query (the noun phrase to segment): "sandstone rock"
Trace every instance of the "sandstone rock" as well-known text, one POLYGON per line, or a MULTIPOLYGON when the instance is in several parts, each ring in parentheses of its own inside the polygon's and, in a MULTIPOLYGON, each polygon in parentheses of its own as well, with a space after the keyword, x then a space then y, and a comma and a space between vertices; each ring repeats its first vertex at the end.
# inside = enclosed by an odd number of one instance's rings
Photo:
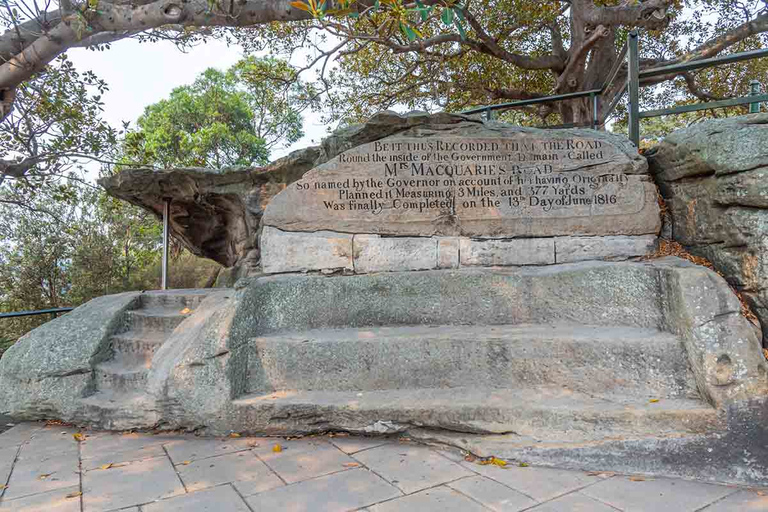
MULTIPOLYGON (((642 234, 658 232, 659 223, 654 186, 646 179, 647 164, 626 139, 602 132, 575 130, 556 132, 513 127, 500 123, 485 123, 477 119, 459 115, 415 113, 404 115, 383 111, 364 124, 341 129, 323 141, 321 146, 298 151, 261 169, 225 169, 219 172, 203 169, 173 169, 162 171, 135 168, 100 181, 110 194, 145 208, 160 218, 165 198, 171 198, 171 230, 173 235, 195 254, 213 259, 229 269, 220 275, 219 284, 230 285, 242 277, 259 274, 262 257, 260 237, 265 209, 275 195, 314 168, 328 178, 327 167, 339 168, 339 160, 366 154, 370 145, 382 140, 455 141, 458 136, 467 141, 485 141, 491 144, 512 140, 524 145, 520 151, 508 153, 506 157, 528 158, 522 167, 539 168, 551 181, 565 173, 571 178, 571 185, 582 190, 563 191, 568 201, 543 192, 535 197, 537 205, 504 206, 498 198, 479 210, 471 202, 479 204, 490 197, 471 197, 466 206, 455 200, 436 215, 393 214, 389 209, 371 219, 317 227, 324 222, 316 204, 288 199, 270 209, 273 221, 266 224, 287 231, 332 231, 363 234, 424 235, 518 236, 525 237, 582 234, 642 234), (291 217, 300 212, 307 220, 294 221, 291 217), (572 194, 577 200, 591 204, 573 205, 572 194), (533 149, 531 144, 548 145, 533 149), (548 161, 533 160, 547 156, 548 161)), ((482 164, 465 158, 479 155, 461 150, 464 166, 482 164)), ((544 187, 553 186, 537 182, 525 172, 530 186, 544 187)), ((464 190, 486 194, 482 187, 470 186, 464 190)), ((457 184, 448 187, 454 194, 461 187, 457 184)), ((274 270, 282 266, 267 263, 267 267, 274 270)), ((497 160, 481 165, 500 166, 497 160)), ((494 159, 505 156, 494 153, 494 159)))
POLYGON ((408 131, 350 149, 314 169, 275 197, 265 215, 263 224, 290 231, 328 230, 351 233, 408 236, 458 235, 484 237, 542 237, 562 235, 656 234, 660 226, 654 186, 642 174, 646 168, 642 158, 620 137, 600 132, 580 130, 550 131, 518 128, 505 125, 459 122, 436 134, 421 129, 416 133, 408 131))
POLYGON ((493 239, 487 240, 462 238, 460 244, 460 260, 462 266, 500 266, 523 265, 545 265, 555 263, 555 238, 528 238, 497 240, 493 239))
POLYGON ((672 133, 656 148, 648 154, 650 164, 672 218, 672 236, 692 253, 709 259, 730 282, 742 291, 762 324, 764 335, 768 337, 768 222, 768 146, 768 114, 755 114, 746 116, 706 121, 672 133))
MULTIPOLYGON (((454 444, 492 442, 499 453, 520 453, 529 442, 539 462, 567 460, 586 447, 610 467, 625 467, 627 454, 633 451, 665 460, 658 448, 672 439, 682 448, 725 438, 750 453, 762 453, 753 436, 741 439, 741 426, 757 418, 750 408, 768 397, 768 377, 756 335, 739 312, 739 303, 724 280, 710 270, 673 258, 640 262, 588 262, 542 267, 474 268, 325 276, 292 274, 241 279, 236 290, 152 292, 139 295, 141 309, 135 309, 136 295, 105 297, 62 318, 67 338, 85 337, 88 346, 69 359, 61 335, 42 341, 40 328, 6 354, 0 363, 0 404, 19 418, 51 417, 95 427, 121 430, 135 428, 188 429, 207 433, 304 434, 326 431, 430 433, 439 437, 451 432, 462 434, 454 444), (106 391, 98 369, 128 355, 116 340, 134 343, 120 328, 160 328, 165 333, 131 395, 106 391), (167 326, 182 304, 192 305, 192 313, 167 326), (723 422, 723 414, 742 413, 742 420, 723 422), (72 370, 78 373, 76 385, 68 385, 72 370)), ((754 482, 768 476, 768 468, 734 458, 719 460, 720 473, 702 472, 703 458, 653 467, 656 474, 719 475, 733 481, 754 482)))
POLYGON ((460 239, 457 237, 437 237, 437 268, 442 269, 454 269, 459 267, 460 263, 460 239))
POLYGON ((418 238, 408 237, 383 237, 376 235, 354 235, 355 271, 361 273, 399 270, 423 270, 437 268, 437 240, 433 238, 422 237, 418 238))
POLYGON ((559 237, 555 239, 555 254, 556 263, 567 263, 590 260, 620 260, 644 256, 653 251, 656 246, 657 238, 653 235, 631 237, 627 236, 585 237, 559 237))
POLYGON ((172 200, 170 224, 172 235, 194 254, 214 260, 226 267, 252 265, 259 262, 257 235, 264 209, 272 197, 315 165, 322 152, 318 147, 311 147, 291 154, 263 168, 245 169, 171 169, 159 171, 148 169, 129 169, 98 181, 110 195, 147 209, 161 219, 166 197, 172 200))
POLYGON ((109 337, 121 328, 122 313, 135 305, 138 300, 139 293, 130 292, 121 294, 99 297, 56 319, 52 320, 29 332, 8 349, 0 360, 0 403, 2 408, 16 416, 28 419, 58 418, 67 421, 77 417, 77 412, 81 407, 79 401, 91 389, 93 368, 99 363, 110 358, 109 337))
POLYGON ((340 269, 353 270, 353 244, 352 235, 325 231, 320 231, 309 233, 297 233, 287 232, 266 226, 263 231, 261 239, 261 248, 264 262, 263 269, 265 273, 286 272, 302 272, 320 269, 331 270, 340 269))

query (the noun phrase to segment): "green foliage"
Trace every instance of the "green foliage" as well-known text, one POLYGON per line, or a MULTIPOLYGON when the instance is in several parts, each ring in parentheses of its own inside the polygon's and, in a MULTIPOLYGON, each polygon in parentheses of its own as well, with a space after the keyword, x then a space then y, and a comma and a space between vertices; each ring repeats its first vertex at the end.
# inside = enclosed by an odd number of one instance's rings
MULTIPOLYGON (((52 221, 50 213, 43 213, 37 208, 22 209, 0 206, 0 235, 0 312, 43 309, 66 306, 76 306, 98 296, 132 290, 157 289, 160 281, 161 224, 147 211, 112 198, 102 191, 80 186, 75 189, 76 199, 70 203, 53 200, 46 189, 39 191, 36 201, 44 203, 57 220, 52 221)), ((171 287, 202 287, 219 265, 178 249, 170 265, 171 287)), ((47 315, 0 320, 0 345, 11 343, 27 331, 49 320, 47 315)))
POLYGON ((164 168, 189 166, 218 168, 236 166, 263 165, 269 161, 270 150, 281 144, 288 145, 303 137, 301 112, 315 101, 312 89, 305 86, 298 80, 295 70, 283 61, 268 58, 260 59, 250 57, 242 60, 225 72, 209 68, 190 85, 174 89, 169 98, 147 107, 137 123, 137 129, 126 134, 123 150, 126 161, 164 168))
MULTIPOLYGON (((57 61, 34 79, 21 85, 17 91, 14 109, 0 124, 0 156, 4 171, 0 173, 0 203, 28 206, 38 191, 45 190, 52 201, 72 201, 76 195, 73 182, 82 180, 85 163, 90 159, 104 160, 111 155, 117 144, 119 133, 101 118, 103 107, 102 95, 107 89, 107 84, 90 72, 79 73, 66 56, 62 55, 57 61)), ((37 202, 39 208, 45 209, 45 205, 37 202)))
MULTIPOLYGON (((333 56, 340 65, 325 77, 330 88, 324 108, 328 121, 359 122, 384 109, 458 112, 468 108, 557 93, 601 87, 619 49, 623 46, 629 29, 639 28, 641 36, 641 59, 643 67, 685 56, 702 45, 712 43, 719 36, 767 11, 764 5, 721 0, 683 0, 672 3, 663 14, 664 23, 655 28, 643 26, 650 12, 641 17, 626 17, 621 21, 597 21, 608 28, 608 35, 598 41, 582 62, 566 71, 567 64, 595 27, 574 22, 573 10, 586 10, 593 3, 537 2, 530 0, 480 0, 468 3, 445 0, 425 6, 422 1, 391 0, 375 3, 347 1, 342 11, 327 10, 322 16, 311 10, 309 0, 298 0, 316 19, 310 23, 284 23, 240 31, 234 36, 248 48, 268 48, 279 54, 294 52, 312 40, 316 54, 324 54, 341 38, 348 42, 333 56), (562 67, 530 66, 530 59, 550 58, 562 55, 562 67), (328 40, 317 34, 336 35, 328 40), (489 43, 499 47, 489 52, 489 43)), ((768 58, 697 72, 694 80, 703 94, 722 97, 744 94, 752 78, 768 83, 768 58)), ((644 110, 700 100, 680 77, 643 90, 644 110)), ((527 124, 559 124, 564 113, 553 104, 548 108, 534 107, 522 109, 513 117, 527 124)), ((763 32, 744 39, 729 37, 721 54, 764 47, 768 40, 763 32)), ((643 2, 599 0, 594 5, 611 8, 613 13, 642 6, 643 2)), ((573 121, 590 117, 588 102, 573 101, 570 106, 573 121)))

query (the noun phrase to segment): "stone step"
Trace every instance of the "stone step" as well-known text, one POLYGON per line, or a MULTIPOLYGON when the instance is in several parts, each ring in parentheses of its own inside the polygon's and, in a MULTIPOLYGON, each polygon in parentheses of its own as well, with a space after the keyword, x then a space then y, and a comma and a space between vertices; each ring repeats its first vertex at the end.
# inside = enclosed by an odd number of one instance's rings
POLYGON ((110 390, 103 390, 81 400, 83 416, 94 422, 98 422, 106 430, 129 430, 137 428, 146 428, 160 422, 160 412, 151 396, 143 392, 136 391, 130 392, 117 392, 110 390))
POLYGON ((250 425, 267 426, 268 433, 285 435, 298 432, 338 430, 367 433, 393 433, 416 427, 436 427, 448 431, 491 434, 515 434, 541 440, 564 442, 586 442, 631 437, 703 434, 721 425, 716 409, 699 400, 685 399, 663 399, 655 402, 612 395, 595 395, 577 392, 564 387, 541 387, 515 390, 476 387, 444 389, 405 389, 357 392, 343 391, 286 391, 263 395, 246 395, 232 402, 245 429, 250 425))
POLYGON ((141 303, 143 308, 165 308, 183 310, 184 308, 195 309, 210 292, 210 290, 197 290, 193 289, 189 290, 178 290, 156 291, 144 292, 141 296, 141 303))
POLYGON ((151 331, 165 333, 171 333, 189 314, 181 314, 179 309, 173 308, 164 308, 154 307, 128 311, 125 313, 126 317, 126 326, 127 330, 139 332, 144 332, 151 331))
POLYGON ((119 359, 97 364, 94 370, 96 386, 97 390, 107 390, 120 393, 140 391, 145 390, 147 383, 148 369, 148 365, 127 364, 119 359))
POLYGON ((167 338, 166 334, 162 332, 154 332, 128 331, 112 336, 110 341, 110 345, 114 352, 116 360, 128 361, 132 361, 136 363, 143 363, 148 365, 157 349, 162 345, 167 338))
POLYGON ((288 390, 368 391, 384 389, 454 387, 512 388, 516 389, 545 385, 556 385, 591 393, 617 392, 623 395, 647 398, 699 397, 683 343, 672 334, 653 329, 572 325, 494 325, 490 326, 375 327, 360 329, 324 329, 254 338, 251 345, 255 353, 250 356, 250 390, 255 393, 288 390))

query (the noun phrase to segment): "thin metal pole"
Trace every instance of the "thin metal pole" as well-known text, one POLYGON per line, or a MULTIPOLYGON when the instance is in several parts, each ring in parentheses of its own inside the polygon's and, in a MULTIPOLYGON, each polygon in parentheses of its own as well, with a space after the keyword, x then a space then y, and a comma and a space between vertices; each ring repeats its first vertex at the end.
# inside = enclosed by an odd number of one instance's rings
POLYGON ((170 207, 171 199, 165 199, 163 209, 163 241, 162 264, 161 290, 166 290, 168 287, 168 272, 169 250, 169 229, 170 207))
MULTIPOLYGON (((750 96, 760 95, 761 85, 759 81, 753 80, 750 84, 750 96)), ((749 105, 749 113, 760 113, 760 102, 756 102, 749 105)))
POLYGON ((592 129, 597 131, 599 122, 598 115, 598 97, 595 93, 591 95, 592 103, 592 129))
POLYGON ((633 30, 628 34, 629 60, 628 64, 629 72, 628 84, 629 92, 629 139, 639 148, 640 133, 639 120, 639 65, 638 36, 637 32, 633 30))

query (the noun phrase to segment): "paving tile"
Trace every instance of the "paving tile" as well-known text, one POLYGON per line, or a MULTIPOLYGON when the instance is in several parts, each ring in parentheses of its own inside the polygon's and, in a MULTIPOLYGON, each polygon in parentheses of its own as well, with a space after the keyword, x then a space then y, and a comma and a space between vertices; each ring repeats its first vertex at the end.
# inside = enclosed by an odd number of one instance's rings
POLYGON ((370 512, 422 512, 429 511, 452 512, 487 512, 486 508, 460 493, 449 488, 441 486, 423 491, 407 496, 369 507, 370 512))
POLYGON ((274 459, 309 451, 315 451, 322 447, 332 446, 325 438, 313 437, 311 438, 305 438, 289 440, 278 438, 273 438, 269 439, 264 443, 260 443, 259 446, 253 448, 253 450, 262 460, 267 461, 274 459), (280 445, 280 451, 274 451, 275 445, 280 445))
POLYGON ((298 447, 297 451, 289 449, 278 453, 272 452, 265 455, 259 455, 275 473, 288 483, 294 483, 347 469, 360 465, 357 461, 344 453, 330 443, 314 443, 298 447))
POLYGON ((99 469, 83 472, 83 512, 95 512, 106 511, 155 501, 184 493, 184 489, 173 467, 167 458, 154 458, 104 470, 99 469))
POLYGON ((4 495, 4 499, 14 499, 33 494, 51 491, 57 489, 79 485, 79 471, 77 454, 67 454, 56 457, 46 454, 31 456, 23 460, 19 460, 14 466, 9 483, 4 495))
POLYGON ((738 491, 729 496, 703 509, 701 512, 747 512, 768 511, 768 494, 762 496, 753 491, 738 491))
POLYGON ((71 454, 78 455, 79 451, 78 442, 74 439, 73 434, 78 430, 67 427, 44 427, 33 432, 28 441, 22 444, 19 456, 19 460, 27 459, 57 458, 61 456, 71 454))
POLYGON ((582 490, 582 493, 618 508, 631 512, 685 512, 697 510, 733 492, 732 488, 688 481, 662 478, 633 481, 625 477, 616 477, 582 490))
POLYGON ((29 439, 33 433, 43 427, 42 423, 30 422, 27 422, 18 424, 4 432, 0 436, 0 448, 3 448, 11 446, 17 446, 29 439))
POLYGON ((128 434, 104 433, 97 435, 86 435, 85 439, 81 444, 81 452, 82 468, 86 470, 94 469, 108 463, 119 464, 143 460, 156 457, 166 457, 162 444, 165 440, 155 436, 132 433, 128 434))
POLYGON ((504 468, 491 465, 486 466, 465 462, 464 466, 514 489, 540 502, 546 501, 561 495, 602 480, 599 476, 588 476, 585 472, 536 467, 524 467, 508 466, 504 468))
POLYGON ((330 442, 334 444, 339 449, 348 454, 353 454, 357 452, 390 443, 397 442, 384 437, 343 436, 338 436, 330 438, 330 442))
POLYGON ((80 512, 80 496, 72 496, 79 492, 79 486, 75 486, 34 495, 9 501, 5 500, 0 504, 0 511, 27 512, 80 512))
POLYGON ((402 495, 398 490, 373 473, 363 468, 359 468, 320 477, 245 498, 254 512, 342 512, 355 510, 368 505, 390 499, 402 495))
POLYGON ((273 440, 255 438, 191 438, 175 440, 165 443, 164 446, 175 465, 186 461, 193 461, 205 458, 227 454, 262 446, 266 446, 273 440))
MULTIPOLYGON (((4 448, 0 448, 0 467, 10 466, 14 463, 17 454, 19 450, 17 445, 4 448)), ((0 482, 1 484, 6 482, 0 482)))
POLYGON ((530 509, 530 512, 617 512, 618 509, 595 500, 579 492, 575 492, 555 499, 546 503, 530 509))
POLYGON ((422 446, 399 443, 385 445, 358 453, 355 458, 399 488, 408 494, 467 476, 473 475, 470 471, 422 446))
POLYGON ((183 464, 176 465, 176 469, 189 492, 216 486, 224 483, 241 481, 245 482, 242 489, 247 489, 250 494, 285 485, 252 451, 242 451, 214 457, 198 460, 187 465, 183 464))
MULTIPOLYGON (((0 485, 4 486, 7 484, 11 471, 12 465, 7 465, 5 466, 0 466, 0 485)), ((4 493, 4 489, 0 489, 0 497, 4 493)))
POLYGON ((192 493, 171 498, 143 506, 143 512, 249 512, 247 505, 230 485, 221 486, 192 493))
POLYGON ((460 492, 481 503, 491 510, 498 512, 516 512, 533 506, 537 504, 533 499, 493 480, 480 476, 462 479, 446 485, 451 488, 460 492))

